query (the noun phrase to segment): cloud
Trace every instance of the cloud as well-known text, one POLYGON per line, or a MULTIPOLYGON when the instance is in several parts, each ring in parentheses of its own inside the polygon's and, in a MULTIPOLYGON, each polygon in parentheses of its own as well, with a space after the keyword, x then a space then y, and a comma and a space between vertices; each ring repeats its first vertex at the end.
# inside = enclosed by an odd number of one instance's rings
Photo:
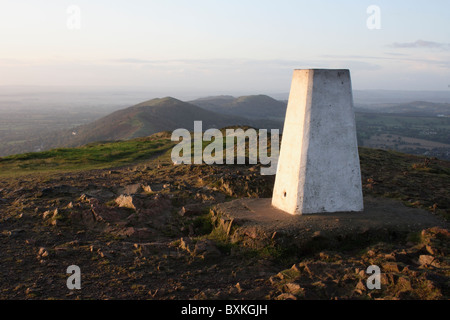
POLYGON ((125 58, 123 59, 118 59, 114 60, 114 62, 121 63, 132 63, 141 64, 148 63, 152 63, 155 61, 139 59, 131 58, 125 58))
POLYGON ((138 64, 153 67, 171 67, 176 65, 181 66, 185 66, 191 68, 210 68, 219 69, 224 68, 228 70, 235 68, 258 69, 281 69, 281 70, 305 67, 328 68, 334 67, 344 68, 350 65, 359 69, 371 70, 380 68, 379 65, 358 60, 362 57, 357 57, 349 56, 347 59, 340 55, 337 59, 328 59, 333 56, 323 55, 324 59, 319 58, 315 60, 308 59, 304 60, 274 59, 267 59, 263 60, 253 59, 184 59, 162 60, 150 60, 131 58, 114 59, 110 62, 121 64, 138 64))
POLYGON ((5 58, 0 58, 0 65, 11 65, 9 66, 16 65, 29 65, 34 63, 36 62, 30 61, 21 60, 17 59, 5 58))
POLYGON ((409 56, 409 54, 394 52, 384 52, 384 54, 394 56, 409 56))
MULTIPOLYGON (((391 61, 395 63, 402 63, 417 64, 433 66, 441 67, 446 68, 450 68, 450 61, 445 58, 434 57, 436 58, 426 57, 410 57, 409 55, 390 53, 384 53, 388 56, 376 56, 354 55, 343 56, 341 55, 322 55, 321 57, 327 58, 342 59, 344 58, 353 59, 356 61, 367 60, 365 61, 375 60, 379 60, 381 64, 384 64, 380 61, 384 60, 388 62, 391 61)), ((378 69, 381 65, 368 64, 366 69, 368 70, 372 69, 373 70, 378 69)))
POLYGON ((447 50, 450 50, 450 43, 442 43, 430 41, 420 40, 418 40, 414 42, 407 42, 401 43, 397 42, 393 43, 389 46, 393 48, 435 48, 447 50))

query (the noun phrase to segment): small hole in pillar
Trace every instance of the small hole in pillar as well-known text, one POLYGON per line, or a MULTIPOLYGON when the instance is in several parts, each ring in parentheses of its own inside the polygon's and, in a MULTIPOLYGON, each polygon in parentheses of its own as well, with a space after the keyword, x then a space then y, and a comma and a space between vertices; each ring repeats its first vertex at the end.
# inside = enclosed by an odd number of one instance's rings
POLYGON ((285 191, 283 195, 285 198, 287 194, 285 191))

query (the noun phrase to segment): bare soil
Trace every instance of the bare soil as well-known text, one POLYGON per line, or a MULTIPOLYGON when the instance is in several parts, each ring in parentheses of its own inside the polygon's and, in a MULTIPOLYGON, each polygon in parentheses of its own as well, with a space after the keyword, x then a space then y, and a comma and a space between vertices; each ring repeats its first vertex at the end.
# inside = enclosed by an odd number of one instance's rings
MULTIPOLYGON (((449 230, 438 215, 447 213, 446 200, 411 194, 406 187, 399 188, 410 200, 417 196, 428 208, 428 201, 439 203, 439 207, 433 211, 405 207, 400 200, 386 200, 377 195, 391 189, 385 176, 397 170, 371 171, 369 177, 363 167, 364 188, 367 211, 359 216, 337 214, 332 216, 288 217, 277 225, 268 220, 263 221, 269 231, 265 237, 236 219, 227 230, 215 206, 242 198, 269 198, 273 187, 273 176, 260 176, 258 166, 221 166, 191 165, 175 166, 157 159, 139 165, 113 169, 0 178, 0 299, 449 299, 449 230), (366 268, 373 263, 381 267, 382 289, 368 290, 366 268), (81 290, 69 290, 66 285, 69 275, 66 271, 71 264, 81 268, 81 290), (310 240, 309 244, 292 246, 289 241, 297 235, 303 235, 310 240), (288 233, 294 218, 293 233, 288 233), (336 230, 345 231, 340 237, 336 230), (384 227, 389 231, 379 233, 384 227)), ((449 193, 436 182, 429 187, 437 186, 436 195, 449 193)))

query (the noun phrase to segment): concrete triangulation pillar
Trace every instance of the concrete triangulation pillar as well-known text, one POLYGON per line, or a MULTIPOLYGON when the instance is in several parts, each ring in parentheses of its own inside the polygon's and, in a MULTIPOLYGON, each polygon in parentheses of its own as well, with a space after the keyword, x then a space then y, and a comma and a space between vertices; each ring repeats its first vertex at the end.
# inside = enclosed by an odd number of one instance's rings
POLYGON ((304 214, 334 212, 354 211, 358 212, 363 211, 363 201, 359 157, 357 144, 356 131, 351 82, 349 70, 308 69, 294 71, 286 114, 272 200, 272 206, 292 214, 304 214))

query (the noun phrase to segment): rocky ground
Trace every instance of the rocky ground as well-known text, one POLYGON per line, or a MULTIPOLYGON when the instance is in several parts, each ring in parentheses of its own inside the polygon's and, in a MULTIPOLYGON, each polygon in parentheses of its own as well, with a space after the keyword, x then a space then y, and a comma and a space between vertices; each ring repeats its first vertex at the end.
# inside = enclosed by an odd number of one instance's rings
MULTIPOLYGON (((299 252, 275 243, 258 246, 250 246, 230 240, 228 234, 219 228, 210 211, 216 204, 243 197, 271 197, 274 176, 260 176, 259 166, 239 166, 173 165, 162 157, 138 165, 112 169, 0 178, 0 299, 446 299, 450 298, 449 233, 447 228, 440 226, 383 238, 367 238, 351 245, 313 248, 308 252, 299 252), (82 290, 69 290, 66 285, 68 275, 65 270, 71 265, 80 266, 82 278, 82 290), (369 290, 366 285, 368 266, 374 264, 381 266, 381 289, 369 290)), ((449 193, 440 183, 425 182, 439 189, 434 194, 436 198, 427 197, 429 190, 425 190, 423 199, 406 191, 407 187, 397 186, 408 198, 402 200, 428 209, 429 214, 448 214, 447 199, 440 199, 449 193), (439 205, 428 205, 430 201, 439 205)), ((379 197, 390 191, 387 181, 388 170, 369 170, 365 164, 363 168, 364 194, 379 197)), ((403 176, 413 175, 417 181, 416 169, 409 165, 403 176)), ((400 171, 393 166, 392 173, 400 171)), ((443 161, 439 166, 449 166, 443 161)))

